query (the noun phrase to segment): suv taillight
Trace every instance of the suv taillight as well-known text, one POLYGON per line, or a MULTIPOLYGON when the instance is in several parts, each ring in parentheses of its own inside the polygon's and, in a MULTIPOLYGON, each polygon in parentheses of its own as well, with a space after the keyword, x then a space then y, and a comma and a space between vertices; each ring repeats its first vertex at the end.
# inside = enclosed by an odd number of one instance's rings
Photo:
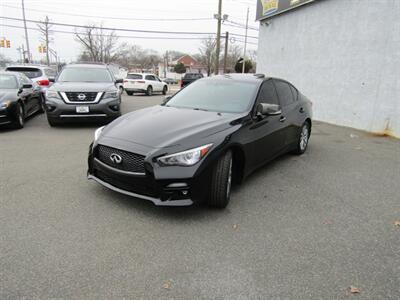
POLYGON ((38 84, 41 86, 47 86, 51 83, 50 82, 48 79, 44 79, 42 80, 38 80, 37 83, 38 84))
POLYGON ((142 84, 146 82, 144 81, 139 81, 141 80, 137 81, 137 83, 142 83, 142 84))

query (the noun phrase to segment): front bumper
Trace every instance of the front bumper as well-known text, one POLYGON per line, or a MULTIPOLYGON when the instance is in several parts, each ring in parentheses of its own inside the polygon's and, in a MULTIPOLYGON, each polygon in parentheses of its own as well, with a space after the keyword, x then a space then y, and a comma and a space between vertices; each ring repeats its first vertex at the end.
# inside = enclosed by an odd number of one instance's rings
POLYGON ((16 121, 15 108, 13 104, 11 107, 0 109, 0 125, 7 125, 12 123, 16 121))
POLYGON ((104 99, 97 103, 86 103, 84 102, 80 104, 68 104, 63 101, 58 99, 46 99, 46 111, 48 119, 53 119, 69 121, 78 121, 96 119, 115 119, 121 115, 120 106, 120 101, 118 98, 104 99), (89 107, 89 113, 77 113, 75 108, 79 106, 85 106, 89 107))
POLYGON ((204 172, 191 178, 183 178, 176 174, 171 173, 169 178, 156 179, 152 166, 147 162, 145 162, 145 173, 133 173, 114 168, 98 159, 95 155, 91 145, 89 153, 88 164, 89 167, 87 176, 89 180, 93 180, 102 185, 114 191, 127 195, 150 201, 158 206, 187 206, 204 199, 206 190, 204 187, 208 186, 207 181, 210 177, 204 172))

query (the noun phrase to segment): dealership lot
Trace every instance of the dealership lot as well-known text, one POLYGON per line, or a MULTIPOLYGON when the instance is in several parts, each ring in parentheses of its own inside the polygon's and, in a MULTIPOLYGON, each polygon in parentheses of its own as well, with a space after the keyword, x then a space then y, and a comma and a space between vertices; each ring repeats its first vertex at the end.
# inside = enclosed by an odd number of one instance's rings
MULTIPOLYGON (((361 299, 398 299, 400 295, 400 227, 393 224, 400 219, 400 142, 393 139, 373 136, 363 132, 319 123, 315 123, 308 151, 301 157, 286 155, 256 172, 242 185, 233 191, 231 202, 226 210, 214 210, 197 206, 177 208, 156 207, 148 202, 118 194, 86 180, 86 156, 96 125, 50 128, 43 114, 32 118, 23 130, 0 130, 0 298, 117 298, 226 298, 264 298, 342 298, 353 297, 347 289, 350 285, 359 288, 361 299)), ((122 107, 123 113, 161 103, 163 96, 128 96, 124 94, 122 107)))

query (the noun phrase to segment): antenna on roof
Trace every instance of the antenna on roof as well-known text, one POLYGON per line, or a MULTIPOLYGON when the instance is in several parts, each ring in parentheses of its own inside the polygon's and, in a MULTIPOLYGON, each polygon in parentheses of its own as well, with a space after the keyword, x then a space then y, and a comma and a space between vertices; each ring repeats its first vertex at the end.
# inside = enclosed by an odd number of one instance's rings
POLYGON ((265 74, 254 74, 255 77, 260 78, 265 78, 265 74))

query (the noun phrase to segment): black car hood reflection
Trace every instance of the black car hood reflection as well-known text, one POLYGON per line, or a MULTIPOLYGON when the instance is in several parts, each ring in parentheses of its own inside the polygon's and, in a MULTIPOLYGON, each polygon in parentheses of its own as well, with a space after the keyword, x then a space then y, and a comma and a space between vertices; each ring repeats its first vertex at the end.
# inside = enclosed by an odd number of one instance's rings
POLYGON ((11 100, 15 100, 16 98, 17 93, 17 89, 0 89, 0 103, 4 101, 11 100))
POLYGON ((184 108, 180 108, 163 106, 155 106, 133 112, 121 117, 106 127, 103 133, 103 136, 115 139, 120 139, 153 148, 160 148, 178 145, 186 139, 192 139, 194 144, 203 142, 202 139, 231 127, 230 123, 234 120, 243 117, 239 114, 221 113, 184 108))

